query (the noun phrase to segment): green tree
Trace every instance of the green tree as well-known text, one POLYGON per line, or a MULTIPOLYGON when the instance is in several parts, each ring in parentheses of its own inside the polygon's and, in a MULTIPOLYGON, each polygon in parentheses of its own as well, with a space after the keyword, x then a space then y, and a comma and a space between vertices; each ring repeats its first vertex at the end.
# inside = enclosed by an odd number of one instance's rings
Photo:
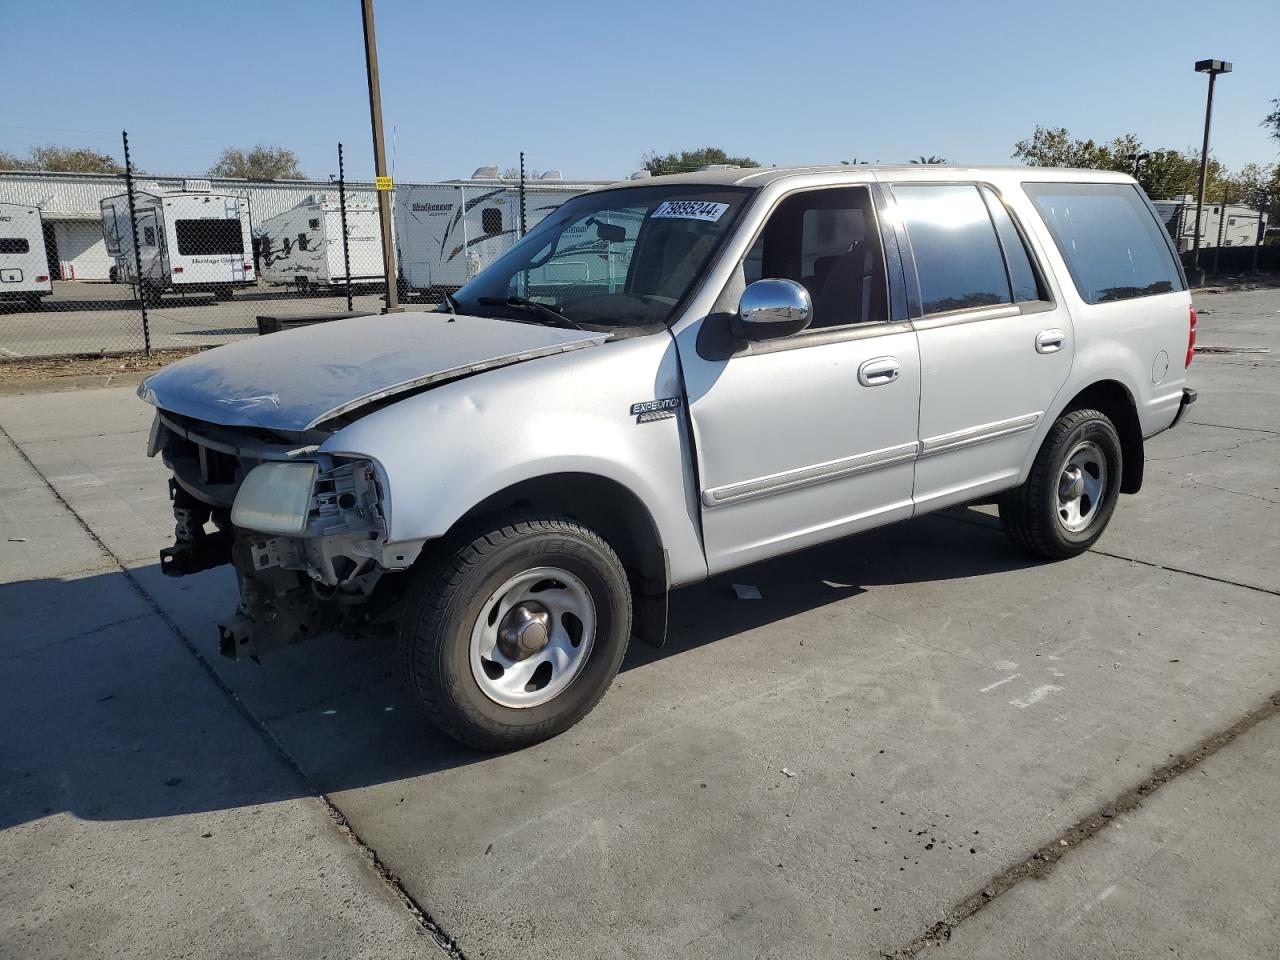
POLYGON ((928 156, 920 155, 918 159, 913 159, 908 162, 912 164, 927 165, 947 164, 947 158, 932 155, 928 156))
POLYGON ((1015 144, 1013 157, 1029 165, 1131 171, 1132 163, 1128 156, 1142 151, 1142 144, 1134 134, 1125 134, 1101 145, 1092 139, 1073 139, 1067 129, 1037 126, 1032 136, 1015 144))
POLYGON ((1262 120, 1261 125, 1269 128, 1270 136, 1280 142, 1280 97, 1271 101, 1275 109, 1262 120))
POLYGON ((305 175, 301 170, 296 155, 288 148, 259 144, 246 151, 235 148, 226 148, 217 161, 208 171, 208 176, 240 178, 258 180, 290 180, 305 179, 305 175))
POLYGON ((665 174, 696 171, 708 165, 722 164, 743 167, 757 167, 761 164, 750 157, 734 157, 729 155, 722 149, 714 147, 705 147, 693 150, 687 150, 661 155, 652 151, 644 155, 642 162, 643 167, 655 176, 665 174))
POLYGON ((124 173, 124 167, 110 156, 88 148, 51 145, 39 145, 31 148, 27 160, 5 152, 0 152, 0 168, 20 170, 85 173, 124 173))

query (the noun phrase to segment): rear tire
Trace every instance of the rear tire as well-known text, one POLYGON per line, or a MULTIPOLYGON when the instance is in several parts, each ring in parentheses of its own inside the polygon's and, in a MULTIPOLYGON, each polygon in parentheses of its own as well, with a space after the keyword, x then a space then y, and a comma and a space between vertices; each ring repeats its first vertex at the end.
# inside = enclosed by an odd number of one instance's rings
POLYGON ((524 516, 493 520, 454 544, 452 552, 413 573, 398 622, 398 640, 407 682, 430 722, 454 739, 481 750, 507 750, 531 745, 564 732, 584 717, 603 696, 623 660, 631 631, 632 601, 626 572, 612 548, 593 531, 564 517, 524 516))
POLYGON ((233 296, 233 291, 231 287, 217 287, 214 291, 215 299, 219 301, 231 301, 233 296))
POLYGON ((161 303, 161 292, 157 287, 149 282, 144 281, 141 285, 140 290, 140 295, 143 303, 149 307, 158 307, 161 303))
POLYGON ((1032 554, 1051 560, 1069 559, 1086 551, 1100 538, 1114 512, 1122 479, 1123 464, 1120 440, 1113 424, 1102 412, 1092 409, 1080 409, 1067 412, 1052 427, 1037 455, 1026 482, 1000 496, 999 511, 1003 527, 1014 542, 1032 554))

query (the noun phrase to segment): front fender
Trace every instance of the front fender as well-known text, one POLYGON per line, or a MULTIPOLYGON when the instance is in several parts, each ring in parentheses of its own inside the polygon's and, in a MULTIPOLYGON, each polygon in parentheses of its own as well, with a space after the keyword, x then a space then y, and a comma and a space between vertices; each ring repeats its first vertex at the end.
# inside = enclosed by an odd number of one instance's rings
POLYGON ((378 410, 335 433, 321 448, 323 452, 371 457, 381 469, 389 540, 399 542, 438 539, 479 502, 517 483, 553 474, 580 473, 604 477, 629 489, 649 511, 669 558, 672 584, 698 580, 706 575, 689 442, 682 408, 669 417, 641 422, 630 411, 633 403, 683 396, 674 344, 666 332, 614 341, 596 348, 528 361, 439 386, 378 410))

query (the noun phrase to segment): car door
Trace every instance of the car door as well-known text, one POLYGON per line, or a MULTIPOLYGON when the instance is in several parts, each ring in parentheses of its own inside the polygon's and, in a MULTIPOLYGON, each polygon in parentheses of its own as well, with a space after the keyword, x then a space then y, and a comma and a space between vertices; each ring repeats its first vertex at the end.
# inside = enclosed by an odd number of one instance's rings
POLYGON ((1029 456, 1036 437, 1070 371, 1073 349, 1071 320, 1065 308, 1055 299, 1023 229, 995 188, 979 183, 893 183, 894 203, 908 242, 920 301, 913 311, 921 359, 920 456, 915 469, 914 500, 919 512, 971 500, 1011 485, 1029 456))
POLYGON ((703 319, 696 336, 681 336, 679 346, 696 452, 702 526, 709 571, 714 573, 911 515, 912 463, 916 453, 920 371, 915 335, 908 324, 896 236, 890 227, 885 241, 870 186, 800 190, 777 201, 720 299, 734 310, 744 285, 765 278, 795 280, 809 289, 814 309, 809 329, 786 338, 746 343, 727 336, 728 313, 722 311, 703 319), (890 288, 886 273, 894 273, 900 281, 890 288))

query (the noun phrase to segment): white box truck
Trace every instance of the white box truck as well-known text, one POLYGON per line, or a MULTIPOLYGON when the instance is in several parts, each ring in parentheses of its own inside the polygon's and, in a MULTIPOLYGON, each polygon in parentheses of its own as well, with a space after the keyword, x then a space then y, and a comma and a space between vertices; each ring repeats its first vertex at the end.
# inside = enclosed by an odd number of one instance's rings
MULTIPOLYGON (((343 286, 347 281, 344 259, 341 204, 337 192, 311 195, 295 207, 260 223, 256 236, 260 280, 273 285, 295 284, 301 291, 313 287, 343 286)), ((348 200, 346 204, 347 250, 353 285, 384 282, 384 272, 378 212, 374 204, 348 200)))
POLYGON ((40 209, 36 207, 0 201, 0 301, 20 300, 30 309, 38 309, 42 298, 51 294, 52 288, 40 209))
POLYGON ((152 183, 135 190, 136 229, 131 228, 128 194, 109 197, 101 202, 103 232, 108 254, 114 258, 116 280, 140 286, 140 295, 149 303, 158 303, 161 294, 168 291, 213 293, 218 300, 231 299, 233 288, 253 286, 256 282, 253 260, 250 203, 247 197, 211 192, 207 181, 185 181, 181 191, 167 191, 152 183), (134 247, 135 234, 141 261, 141 275, 139 279, 134 247))
MULTIPOLYGON (((394 226, 402 280, 407 293, 434 296, 454 292, 513 246, 520 236, 520 189, 518 180, 498 178, 496 168, 479 168, 470 180, 397 186, 394 205, 394 226)), ((568 182, 546 175, 540 179, 525 181, 525 230, 529 230, 570 198, 600 186, 603 182, 568 182)))
MULTIPOLYGON (((1261 244, 1266 230, 1267 214, 1243 205, 1227 205, 1206 203, 1202 209, 1200 227, 1200 248, 1252 246, 1261 244)), ((1194 195, 1186 195, 1175 199, 1153 201, 1153 205, 1174 241, 1180 254, 1193 249, 1196 230, 1196 204, 1194 195)))

